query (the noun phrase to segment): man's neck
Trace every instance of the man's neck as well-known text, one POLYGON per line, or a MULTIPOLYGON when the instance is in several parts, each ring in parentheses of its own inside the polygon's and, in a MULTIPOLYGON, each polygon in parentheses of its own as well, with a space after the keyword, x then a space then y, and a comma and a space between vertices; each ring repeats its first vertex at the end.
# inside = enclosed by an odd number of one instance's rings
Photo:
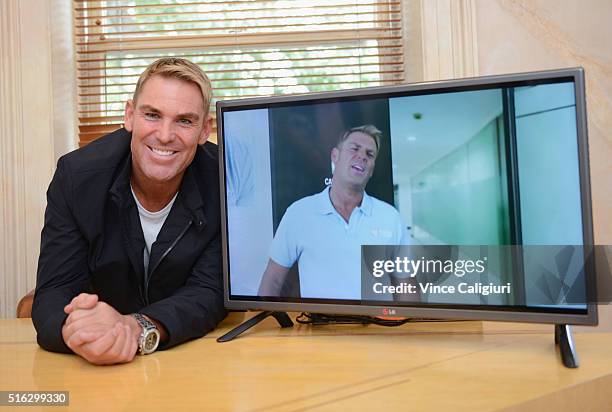
POLYGON ((330 199, 334 207, 347 223, 348 223, 353 210, 360 205, 363 199, 364 190, 360 188, 343 188, 338 185, 334 185, 332 180, 332 185, 329 191, 330 199))
POLYGON ((171 201, 178 191, 183 176, 179 176, 175 181, 159 183, 148 182, 141 178, 139 178, 133 173, 130 181, 133 191, 141 205, 149 212, 156 212, 164 208, 171 201))

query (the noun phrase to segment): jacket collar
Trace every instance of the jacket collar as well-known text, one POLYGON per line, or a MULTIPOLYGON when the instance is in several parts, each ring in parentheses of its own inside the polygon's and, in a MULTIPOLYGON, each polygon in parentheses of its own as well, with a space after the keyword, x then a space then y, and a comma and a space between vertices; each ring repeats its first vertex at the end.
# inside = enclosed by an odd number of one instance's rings
POLYGON ((184 206, 191 214, 193 218, 194 225, 199 231, 206 225, 206 219, 203 211, 204 205, 200 191, 195 178, 192 165, 189 165, 185 171, 181 185, 179 189, 179 196, 184 206))
POLYGON ((132 157, 130 152, 119 168, 119 173, 113 182, 109 191, 116 204, 121 208, 126 208, 135 204, 131 195, 130 185, 132 157))

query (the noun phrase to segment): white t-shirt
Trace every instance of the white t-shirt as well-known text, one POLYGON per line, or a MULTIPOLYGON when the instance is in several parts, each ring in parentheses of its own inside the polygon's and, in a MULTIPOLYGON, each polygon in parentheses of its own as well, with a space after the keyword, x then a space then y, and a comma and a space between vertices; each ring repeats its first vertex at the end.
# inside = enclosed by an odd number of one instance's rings
POLYGON ((139 201, 132 188, 130 188, 138 209, 141 225, 146 245, 143 258, 144 260, 145 278, 148 273, 148 266, 152 245, 156 240, 159 233, 176 199, 178 192, 164 208, 156 212, 150 212, 143 207, 139 201))

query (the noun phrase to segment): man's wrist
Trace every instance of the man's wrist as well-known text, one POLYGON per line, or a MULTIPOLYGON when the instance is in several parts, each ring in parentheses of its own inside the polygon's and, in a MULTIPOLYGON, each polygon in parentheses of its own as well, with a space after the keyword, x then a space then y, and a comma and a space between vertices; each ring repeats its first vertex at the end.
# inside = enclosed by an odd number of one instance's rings
POLYGON ((130 328, 132 338, 138 342, 143 331, 143 329, 133 316, 129 315, 123 315, 124 319, 124 321, 130 328))
MULTIPOLYGON (((138 341, 143 330, 143 329, 140 325, 132 315, 123 315, 125 322, 129 325, 132 332, 134 339, 138 341)), ((146 315, 142 314, 146 319, 155 325, 158 330, 160 334, 160 342, 166 342, 168 337, 167 332, 163 326, 157 320, 153 319, 146 315)))
POLYGON ((158 330, 160 334, 160 342, 166 342, 167 338, 167 333, 165 329, 161 324, 161 323, 154 319, 153 319, 146 315, 143 315, 144 317, 155 325, 158 330))

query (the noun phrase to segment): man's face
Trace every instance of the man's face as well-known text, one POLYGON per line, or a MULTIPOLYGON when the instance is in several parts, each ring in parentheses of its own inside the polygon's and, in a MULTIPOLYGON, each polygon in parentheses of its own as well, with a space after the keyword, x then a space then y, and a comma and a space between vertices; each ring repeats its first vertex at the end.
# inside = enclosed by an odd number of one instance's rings
POLYGON ((125 128, 133 133, 131 144, 133 175, 143 185, 180 182, 185 170, 193 160, 198 144, 203 144, 207 139, 210 132, 211 122, 203 108, 203 99, 199 88, 196 84, 178 79, 159 76, 153 76, 146 81, 138 96, 136 101, 128 101, 125 113, 125 128))
POLYGON ((361 190, 364 190, 374 170, 377 153, 376 143, 372 137, 362 132, 353 132, 341 143, 340 147, 332 149, 332 160, 334 164, 334 171, 333 176, 334 182, 361 190))

